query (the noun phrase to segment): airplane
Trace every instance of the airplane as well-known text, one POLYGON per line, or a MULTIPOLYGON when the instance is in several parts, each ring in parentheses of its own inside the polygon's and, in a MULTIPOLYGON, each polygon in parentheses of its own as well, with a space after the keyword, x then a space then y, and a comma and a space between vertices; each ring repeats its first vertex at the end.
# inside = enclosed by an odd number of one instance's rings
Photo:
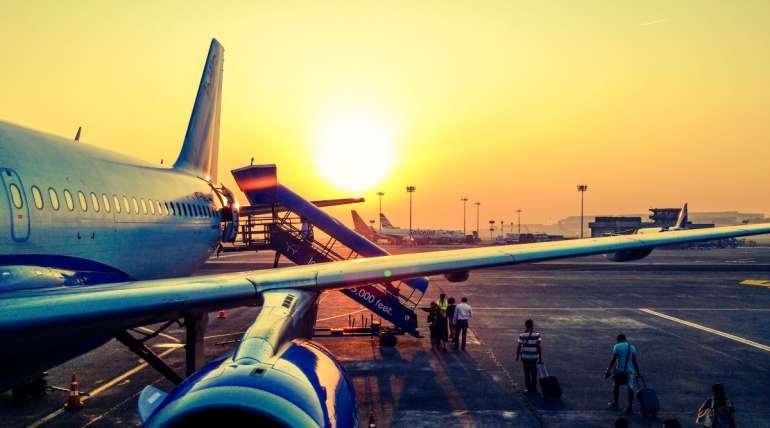
POLYGON ((370 225, 369 227, 355 210, 351 210, 351 213, 356 231, 374 242, 385 241, 395 244, 402 244, 405 242, 413 242, 419 244, 432 244, 465 243, 466 239, 461 232, 439 229, 413 229, 410 237, 410 231, 393 225, 384 214, 380 214, 381 231, 376 231, 370 225))
POLYGON ((0 391, 36 382, 42 372, 115 338, 177 385, 169 392, 148 385, 139 396, 138 411, 144 426, 171 427, 212 422, 220 425, 229 423, 292 426, 357 427, 358 411, 353 383, 331 353, 311 339, 320 292, 441 274, 454 281, 464 281, 473 269, 623 251, 645 251, 664 245, 770 233, 770 224, 760 224, 467 249, 364 258, 280 268, 189 277, 210 256, 221 240, 221 222, 233 214, 232 200, 216 184, 224 48, 215 38, 211 43, 181 151, 172 168, 161 167, 85 144, 0 121, 0 344, 0 391), (252 325, 244 333, 235 351, 204 365, 200 351, 208 312, 251 304, 263 307, 252 325), (168 325, 182 318, 187 331, 187 377, 182 378, 129 332, 136 327, 160 323, 168 325))

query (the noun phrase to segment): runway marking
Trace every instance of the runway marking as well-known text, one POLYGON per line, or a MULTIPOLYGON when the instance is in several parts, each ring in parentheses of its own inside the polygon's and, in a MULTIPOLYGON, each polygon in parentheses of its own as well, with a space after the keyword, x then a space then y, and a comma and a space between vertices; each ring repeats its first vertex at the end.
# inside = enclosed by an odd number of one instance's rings
MULTIPOLYGON (((149 364, 144 362, 118 376, 97 388, 89 392, 89 396, 83 396, 80 400, 84 402, 90 399, 94 398, 108 389, 121 382, 127 378, 149 366, 149 364)), ((61 414, 66 410, 63 407, 55 411, 27 426, 27 428, 36 428, 48 422, 61 414)), ((159 357, 163 357, 181 348, 171 348, 157 355, 159 357)))
POLYGON ((368 309, 363 308, 365 309, 360 309, 355 311, 330 317, 317 319, 316 322, 329 320, 356 314, 361 312, 368 311, 368 309))
POLYGON ((668 315, 646 308, 639 308, 639 310, 645 313, 669 320, 675 322, 713 334, 730 339, 743 344, 748 345, 767 352, 770 352, 770 346, 765 345, 737 336, 714 329, 705 326, 668 315))
POLYGON ((770 280, 760 280, 748 279, 741 282, 739 283, 742 285, 759 286, 770 287, 770 280))
MULTIPOLYGON (((161 336, 177 343, 182 343, 180 342, 182 341, 177 338, 167 334, 163 333, 159 333, 159 336, 161 336)), ((139 327, 138 329, 150 334, 154 333, 154 331, 148 328, 144 327, 139 327)))

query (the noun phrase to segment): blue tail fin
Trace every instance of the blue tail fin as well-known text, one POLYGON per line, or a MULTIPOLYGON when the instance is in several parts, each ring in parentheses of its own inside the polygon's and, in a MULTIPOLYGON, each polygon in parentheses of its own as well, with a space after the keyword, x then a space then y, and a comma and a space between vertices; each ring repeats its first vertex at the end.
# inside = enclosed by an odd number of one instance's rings
POLYGON ((214 38, 210 47, 182 148, 178 158, 174 164, 174 168, 184 170, 216 182, 217 174, 219 135, 224 47, 214 38))

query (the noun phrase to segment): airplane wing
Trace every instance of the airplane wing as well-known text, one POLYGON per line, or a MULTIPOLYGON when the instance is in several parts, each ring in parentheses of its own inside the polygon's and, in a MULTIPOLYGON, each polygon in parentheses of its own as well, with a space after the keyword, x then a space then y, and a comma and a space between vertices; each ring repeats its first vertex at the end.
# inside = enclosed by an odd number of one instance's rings
POLYGON ((67 334, 77 334, 77 330, 113 332, 117 329, 135 327, 190 314, 261 303, 261 294, 267 290, 288 289, 318 291, 351 287, 364 284, 484 268, 638 249, 642 250, 665 245, 756 235, 770 233, 770 223, 761 224, 584 239, 406 254, 282 268, 169 279, 118 283, 105 285, 0 291, 0 336, 7 345, 24 334, 45 331, 50 334, 53 328, 66 327, 67 334))

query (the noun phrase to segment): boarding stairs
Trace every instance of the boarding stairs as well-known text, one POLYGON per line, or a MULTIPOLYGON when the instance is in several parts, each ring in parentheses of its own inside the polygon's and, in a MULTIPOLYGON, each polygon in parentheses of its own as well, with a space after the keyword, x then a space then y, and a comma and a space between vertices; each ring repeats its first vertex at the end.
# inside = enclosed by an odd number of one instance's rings
MULTIPOLYGON (((372 257, 388 255, 386 251, 345 226, 308 201, 276 182, 274 188, 258 191, 246 187, 242 183, 255 180, 248 174, 264 174, 263 166, 252 166, 233 171, 234 176, 253 206, 243 209, 238 220, 238 233, 232 248, 239 250, 253 250, 268 249, 276 251, 275 267, 281 255, 299 265, 340 261, 366 257, 372 257)), ((405 332, 418 338, 416 310, 427 288, 427 278, 415 278, 396 282, 388 281, 344 289, 341 292, 405 332)))

